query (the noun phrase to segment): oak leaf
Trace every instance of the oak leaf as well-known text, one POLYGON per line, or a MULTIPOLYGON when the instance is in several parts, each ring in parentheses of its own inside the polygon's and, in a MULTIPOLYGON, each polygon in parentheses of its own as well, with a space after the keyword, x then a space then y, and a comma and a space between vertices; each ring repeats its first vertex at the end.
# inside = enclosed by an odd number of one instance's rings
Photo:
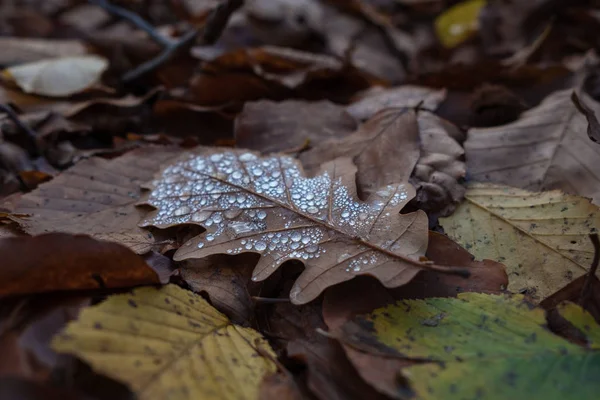
MULTIPOLYGON (((500 183, 529 190, 539 190, 560 189, 569 193, 592 198, 595 203, 600 202, 600 176, 595 172, 600 161, 600 148, 588 138, 586 117, 580 113, 571 99, 572 89, 556 92, 549 96, 538 106, 522 114, 518 121, 497 127, 481 129, 471 129, 468 133, 468 138, 464 145, 468 168, 474 180, 500 183)), ((600 112, 600 104, 582 92, 581 99, 595 113, 600 112)))
POLYGON ((192 258, 202 258, 212 254, 254 252, 263 255, 253 273, 253 281, 265 280, 285 261, 295 259, 304 262, 306 267, 290 292, 290 299, 297 304, 306 303, 317 297, 325 288, 364 274, 373 275, 389 288, 407 284, 421 269, 450 270, 419 261, 427 248, 427 216, 421 211, 403 215, 398 213, 414 195, 414 189, 408 184, 391 184, 378 190, 365 202, 357 201, 354 182, 356 169, 349 158, 341 158, 324 164, 318 176, 306 179, 298 162, 287 155, 259 158, 254 152, 206 149, 185 156, 162 171, 146 203, 157 208, 140 225, 162 228, 189 223, 204 226, 208 231, 186 242, 173 256, 176 261, 192 258))
POLYGON ((64 331, 53 339, 53 348, 59 352, 77 355, 89 363, 95 370, 129 385, 140 399, 187 399, 192 398, 215 399, 256 399, 262 379, 277 369, 272 360, 276 357, 268 344, 256 331, 234 325, 201 297, 171 284, 158 289, 152 288, 139 288, 130 293, 110 297, 103 303, 83 310, 78 320, 68 325, 64 331))
POLYGON ((467 190, 464 201, 450 217, 440 219, 440 223, 448 235, 471 252, 478 259, 491 259, 505 264, 510 282, 508 289, 514 292, 526 292, 539 302, 556 292, 575 279, 587 273, 591 265, 594 252, 588 235, 597 231, 600 226, 600 210, 584 198, 568 195, 558 191, 535 193, 494 184, 473 184, 467 190))
POLYGON ((533 307, 522 295, 507 296, 464 293, 456 298, 430 298, 422 300, 405 300, 349 322, 333 334, 350 345, 387 359, 393 358, 407 361, 402 373, 410 387, 396 388, 400 395, 409 393, 421 399, 460 399, 480 397, 494 399, 524 399, 534 397, 557 400, 567 398, 594 399, 600 387, 597 377, 600 370, 600 327, 585 311, 574 305, 558 309, 562 316, 580 329, 589 342, 587 347, 577 345, 551 332, 547 327, 544 309, 533 307))

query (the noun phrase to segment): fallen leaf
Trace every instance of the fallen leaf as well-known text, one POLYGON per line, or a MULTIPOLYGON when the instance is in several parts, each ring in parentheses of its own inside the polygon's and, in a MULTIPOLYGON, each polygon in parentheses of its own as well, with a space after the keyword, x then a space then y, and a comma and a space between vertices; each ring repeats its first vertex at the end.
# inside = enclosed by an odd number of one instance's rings
POLYGON ((361 198, 366 198, 382 187, 395 183, 407 182, 419 158, 419 131, 416 113, 412 110, 391 108, 381 111, 364 124, 353 134, 341 139, 334 139, 320 143, 314 148, 301 154, 300 159, 307 172, 312 175, 318 170, 323 163, 334 160, 339 157, 352 157, 358 171, 356 180, 361 198))
POLYGON ((352 104, 347 107, 348 113, 358 120, 366 120, 370 118, 380 111, 386 108, 414 108, 418 106, 433 111, 443 102, 446 96, 446 90, 409 85, 405 85, 391 88, 375 87, 369 89, 357 95, 352 104))
POLYGON ((590 313, 574 303, 570 302, 560 303, 557 309, 560 315, 583 333, 587 340, 587 344, 590 349, 600 350, 600 329, 598 329, 598 324, 590 313))
POLYGON ((11 67, 2 71, 3 75, 17 84, 24 92, 53 97, 63 97, 78 93, 90 87, 99 81, 102 74, 108 67, 108 61, 102 57, 91 55, 86 56, 66 57, 43 60, 11 67))
POLYGON ((257 261, 253 255, 248 254, 234 257, 223 255, 214 255, 200 260, 192 259, 185 260, 179 264, 182 279, 196 292, 205 292, 213 306, 226 315, 235 323, 246 326, 253 319, 254 307, 249 286, 251 282, 252 271, 257 261))
POLYGON ((537 193, 491 184, 474 184, 467 190, 464 201, 452 216, 440 219, 440 223, 448 235, 471 252, 478 259, 489 259, 501 262, 506 265, 510 283, 508 289, 514 292, 525 292, 538 301, 543 300, 588 271, 594 254, 593 246, 587 235, 596 231, 600 225, 600 213, 597 206, 590 204, 589 200, 555 191, 537 193))
MULTIPOLYGON (((400 379, 405 378, 410 386, 403 393, 425 399, 457 399, 481 397, 492 398, 526 398, 539 396, 549 399, 561 399, 574 396, 580 399, 594 399, 600 386, 596 377, 600 369, 600 354, 595 346, 590 349, 573 344, 547 330, 544 309, 534 307, 520 295, 510 296, 468 293, 459 295, 458 299, 433 298, 422 300, 406 300, 379 310, 346 324, 336 335, 346 342, 367 352, 393 358, 419 360, 403 370, 400 379)), ((593 322, 587 334, 591 341, 600 334, 600 327, 593 322)), ((580 321, 580 313, 564 313, 565 317, 576 324, 580 321)))
POLYGON ((0 253, 4 255, 0 272, 0 297, 18 294, 26 294, 66 290, 80 290, 102 288, 128 287, 138 285, 159 283, 158 275, 137 255, 127 248, 116 243, 98 241, 86 236, 76 236, 60 233, 55 233, 33 237, 17 237, 0 239, 0 253))
POLYGON ((56 387, 48 383, 34 382, 30 380, 11 376, 0 377, 0 398, 26 400, 86 400, 87 398, 74 391, 70 391, 63 388, 56 387))
POLYGON ((186 398, 251 399, 257 398, 262 378, 276 371, 276 367, 272 360, 275 356, 268 344, 256 331, 231 324, 226 317, 213 308, 201 297, 174 285, 167 285, 160 289, 150 288, 135 289, 132 293, 112 296, 99 305, 83 310, 76 322, 69 324, 65 330, 54 338, 53 346, 58 352, 74 354, 86 361, 97 371, 126 384, 142 399, 186 398))
MULTIPOLYGON (((549 297, 543 300, 540 304, 540 306, 547 310, 554 310, 561 302, 579 302, 584 285, 589 275, 583 275, 570 283, 549 297)), ((596 277, 592 278, 590 296, 583 306, 589 312, 600 322, 600 280, 596 277)))
POLYGON ((235 123, 235 140, 238 147, 258 150, 264 153, 298 149, 307 144, 318 144, 328 139, 346 136, 355 130, 357 124, 351 116, 346 113, 343 107, 325 100, 314 102, 291 100, 276 102, 263 100, 255 102, 246 103, 242 111, 237 117, 235 123))
POLYGON ((258 399, 265 400, 277 399, 280 400, 300 400, 304 399, 306 395, 302 393, 294 381, 292 374, 279 373, 275 373, 264 378, 261 383, 258 399))
POLYGON ((252 275, 255 282, 268 278, 284 261, 295 259, 304 262, 306 267, 289 294, 293 303, 302 304, 315 298, 327 287, 366 274, 374 276, 389 287, 401 286, 411 280, 420 269, 449 270, 419 262, 426 249, 427 217, 422 211, 403 215, 398 213, 415 194, 411 186, 400 183, 381 188, 365 203, 356 200, 354 180, 356 170, 349 159, 343 158, 325 164, 316 178, 305 178, 297 160, 286 156, 259 157, 251 152, 202 149, 166 167, 153 183, 154 187, 146 204, 157 207, 140 225, 162 228, 191 223, 205 227, 207 232, 188 241, 174 253, 174 260, 179 261, 190 258, 202 258, 212 254, 255 252, 262 256, 252 275))
POLYGON ((178 155, 176 148, 147 147, 130 152, 121 157, 111 160, 96 158, 85 160, 65 171, 50 182, 42 184, 34 191, 23 196, 12 209, 14 213, 30 215, 26 217, 14 217, 13 220, 19 223, 22 229, 29 234, 36 235, 49 232, 82 233, 90 235, 98 239, 115 241, 125 245, 140 254, 150 250, 154 242, 154 237, 150 232, 136 227, 144 213, 135 207, 135 203, 140 200, 141 193, 140 184, 150 179, 163 163, 178 155))
MULTIPOLYGON (((600 179, 594 172, 600 161, 600 156, 595 144, 588 141, 586 117, 579 113, 571 99, 572 89, 556 92, 548 97, 537 107, 523 113, 518 121, 498 127, 469 130, 467 140, 464 145, 469 172, 474 180, 495 182, 530 190, 560 189, 569 193, 592 198, 595 203, 600 202, 600 179)), ((600 111, 600 105, 583 92, 580 99, 596 112, 600 111)))
POLYGON ((448 9, 436 18, 435 22, 435 28, 438 38, 444 47, 451 48, 458 46, 478 31, 478 18, 481 8, 485 6, 486 0, 467 0, 459 3, 448 9))

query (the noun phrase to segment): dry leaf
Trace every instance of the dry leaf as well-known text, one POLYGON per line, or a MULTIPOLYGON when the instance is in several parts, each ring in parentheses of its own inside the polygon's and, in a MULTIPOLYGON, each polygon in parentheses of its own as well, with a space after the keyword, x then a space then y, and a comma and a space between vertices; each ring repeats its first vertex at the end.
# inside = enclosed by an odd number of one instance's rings
POLYGON ((98 241, 83 235, 76 236, 59 233, 30 237, 17 237, 0 239, 0 253, 3 259, 0 269, 0 297, 18 294, 27 294, 53 291, 124 287, 159 283, 158 275, 146 263, 143 259, 127 248, 116 243, 98 241))
POLYGON ((284 261, 295 259, 304 262, 306 267, 289 294, 295 304, 306 303, 317 297, 326 287, 366 274, 374 276, 388 287, 396 287, 409 282, 420 269, 448 269, 419 262, 427 247, 427 216, 421 211, 403 215, 398 213, 414 195, 414 189, 406 184, 392 184, 382 188, 371 196, 368 203, 357 201, 355 193, 355 169, 349 159, 345 158, 326 163, 316 178, 306 178, 295 159, 284 156, 274 156, 261 159, 251 152, 237 151, 216 152, 213 148, 184 156, 161 172, 147 203, 157 208, 141 225, 163 228, 186 223, 198 224, 206 228, 207 232, 190 240, 177 250, 173 259, 202 258, 212 254, 255 252, 262 256, 252 275, 255 281, 267 279, 284 261))
POLYGON ((301 153, 299 158, 309 173, 314 173, 323 162, 329 161, 341 156, 353 156, 358 169, 357 182, 360 196, 364 198, 381 187, 393 183, 410 181, 417 189, 416 203, 419 208, 436 215, 446 215, 452 212, 456 203, 460 202, 465 190, 459 182, 465 174, 465 165, 462 160, 463 150, 457 141, 461 141, 462 135, 459 128, 429 112, 418 112, 402 108, 389 108, 381 111, 371 118, 353 134, 341 139, 324 141, 309 151, 301 153))
POLYGON ((307 172, 312 175, 319 169, 322 164, 340 157, 352 157, 358 169, 357 178, 357 183, 361 197, 366 198, 382 187, 395 183, 407 182, 419 158, 419 132, 416 115, 413 110, 390 108, 379 112, 353 134, 343 139, 331 140, 323 142, 316 147, 300 155, 300 159, 307 172))
POLYGON ((235 138, 237 147, 253 149, 265 153, 298 149, 307 144, 319 144, 324 140, 346 136, 355 130, 357 125, 353 118, 345 112, 343 107, 327 101, 310 102, 293 100, 278 102, 263 100, 262 101, 245 103, 243 111, 237 116, 235 123, 235 138))
POLYGON ((23 196, 13 209, 15 213, 31 215, 27 217, 12 217, 28 233, 34 235, 50 232, 84 233, 100 239, 118 242, 141 254, 150 250, 154 241, 153 234, 137 227, 143 213, 134 206, 141 196, 140 184, 150 179, 160 167, 162 163, 176 156, 178 150, 166 148, 150 147, 133 151, 121 157, 111 160, 96 158, 84 160, 47 183, 41 185, 34 191, 23 196))
POLYGON ((513 292, 526 292, 535 299, 540 301, 555 293, 573 280, 583 275, 589 270, 594 253, 592 244, 588 237, 590 233, 596 232, 600 226, 600 213, 597 207, 584 198, 564 194, 559 191, 536 193, 490 184, 470 185, 463 202, 451 217, 440 219, 440 223, 449 236, 467 249, 479 259, 490 259, 506 264, 510 284, 507 288, 513 292))
POLYGON ((588 127, 587 132, 588 136, 592 141, 596 143, 600 143, 600 123, 597 118, 594 111, 582 100, 578 96, 575 91, 572 94, 571 99, 575 105, 578 110, 585 116, 588 122, 588 127))
POLYGON ((251 253, 234 257, 223 255, 214 255, 200 260, 188 259, 179 264, 182 279, 196 292, 206 292, 212 305, 225 314, 235 323, 246 326, 253 318, 254 308, 249 286, 253 270, 257 260, 251 253))
MULTIPOLYGON (((572 89, 556 92, 549 96, 537 107, 523 113, 518 121, 503 126, 481 129, 471 129, 464 145, 469 172, 474 180, 495 182, 530 190, 539 190, 560 189, 570 193, 592 198, 595 203, 600 202, 600 178, 596 172, 600 161, 600 148, 597 144, 590 142, 587 133, 587 118, 579 112, 571 99, 572 89)), ((600 105, 583 92, 580 97, 596 114, 600 109, 600 105)))
POLYGON ((91 55, 86 56, 55 58, 16 66, 5 69, 2 74, 17 84, 24 92, 53 97, 63 97, 78 93, 90 87, 99 81, 102 74, 108 67, 108 61, 102 57, 91 55))
POLYGON ((272 360, 275 356, 268 344, 256 331, 231 324, 225 316, 213 308, 201 297, 174 285, 168 285, 160 289, 148 288, 135 289, 132 293, 112 296, 97 306, 83 310, 78 320, 68 325, 64 332, 54 338, 53 347, 59 352, 75 354, 89 363, 97 371, 129 385, 141 400, 150 399, 257 399, 262 378, 276 371, 276 367, 272 360))
POLYGON ((413 108, 418 106, 433 111, 443 102, 446 96, 446 90, 409 85, 405 85, 392 88, 373 87, 362 93, 355 100, 352 104, 347 107, 348 113, 358 120, 365 120, 370 118, 385 108, 413 108))

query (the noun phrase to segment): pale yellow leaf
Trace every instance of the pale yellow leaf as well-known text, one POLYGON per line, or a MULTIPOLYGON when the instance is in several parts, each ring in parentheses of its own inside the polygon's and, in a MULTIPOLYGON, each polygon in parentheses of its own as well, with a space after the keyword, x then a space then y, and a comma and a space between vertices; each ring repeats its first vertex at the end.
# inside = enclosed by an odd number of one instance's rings
POLYGON ((509 278, 508 289, 514 292, 526 292, 539 301, 543 300, 588 271, 594 254, 593 246, 587 235, 597 231, 600 224, 600 213, 597 207, 584 198, 568 195, 558 191, 537 193, 491 184, 474 184, 467 190, 464 201, 452 216, 440 219, 440 223, 448 235, 464 247, 478 259, 491 259, 505 264, 509 278))
POLYGON ((24 92, 53 97, 63 97, 78 93, 90 87, 99 81, 102 74, 108 67, 108 62, 105 58, 93 55, 56 58, 24 64, 8 68, 3 71, 3 75, 12 79, 24 92))
POLYGON ((226 317, 211 306, 201 297, 174 285, 168 285, 159 289, 145 288, 136 289, 131 293, 112 296, 99 305, 83 310, 78 320, 68 325, 64 331, 53 339, 53 346, 56 351, 73 354, 88 362, 95 370, 126 384, 135 392, 140 400, 157 399, 257 399, 262 379, 277 370, 273 361, 275 355, 265 340, 255 330, 232 325, 226 317))

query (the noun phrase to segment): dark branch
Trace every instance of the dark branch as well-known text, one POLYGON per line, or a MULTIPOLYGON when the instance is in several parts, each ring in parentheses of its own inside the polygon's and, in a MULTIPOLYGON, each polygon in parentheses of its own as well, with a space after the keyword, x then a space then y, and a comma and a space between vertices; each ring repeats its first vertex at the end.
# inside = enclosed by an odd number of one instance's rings
POLYGON ((590 297, 592 291, 593 285, 592 285, 595 278, 599 263, 600 259, 600 241, 597 233, 589 235, 594 247, 594 257, 590 269, 588 273, 582 289, 579 301, 579 305, 585 308, 585 305, 590 297))
MULTIPOLYGON (((89 0, 89 2, 103 8, 110 13, 126 20, 130 22, 148 34, 152 40, 161 45, 164 49, 156 57, 140 65, 134 69, 125 73, 121 79, 125 83, 129 83, 154 70, 167 62, 178 52, 182 49, 192 45, 198 34, 197 29, 192 29, 177 39, 172 39, 162 35, 149 23, 138 15, 131 11, 121 7, 112 4, 105 0, 89 0)), ((201 37, 201 44, 206 45, 214 44, 218 40, 227 24, 231 14, 243 5, 244 0, 225 0, 211 12, 204 27, 201 37)))

